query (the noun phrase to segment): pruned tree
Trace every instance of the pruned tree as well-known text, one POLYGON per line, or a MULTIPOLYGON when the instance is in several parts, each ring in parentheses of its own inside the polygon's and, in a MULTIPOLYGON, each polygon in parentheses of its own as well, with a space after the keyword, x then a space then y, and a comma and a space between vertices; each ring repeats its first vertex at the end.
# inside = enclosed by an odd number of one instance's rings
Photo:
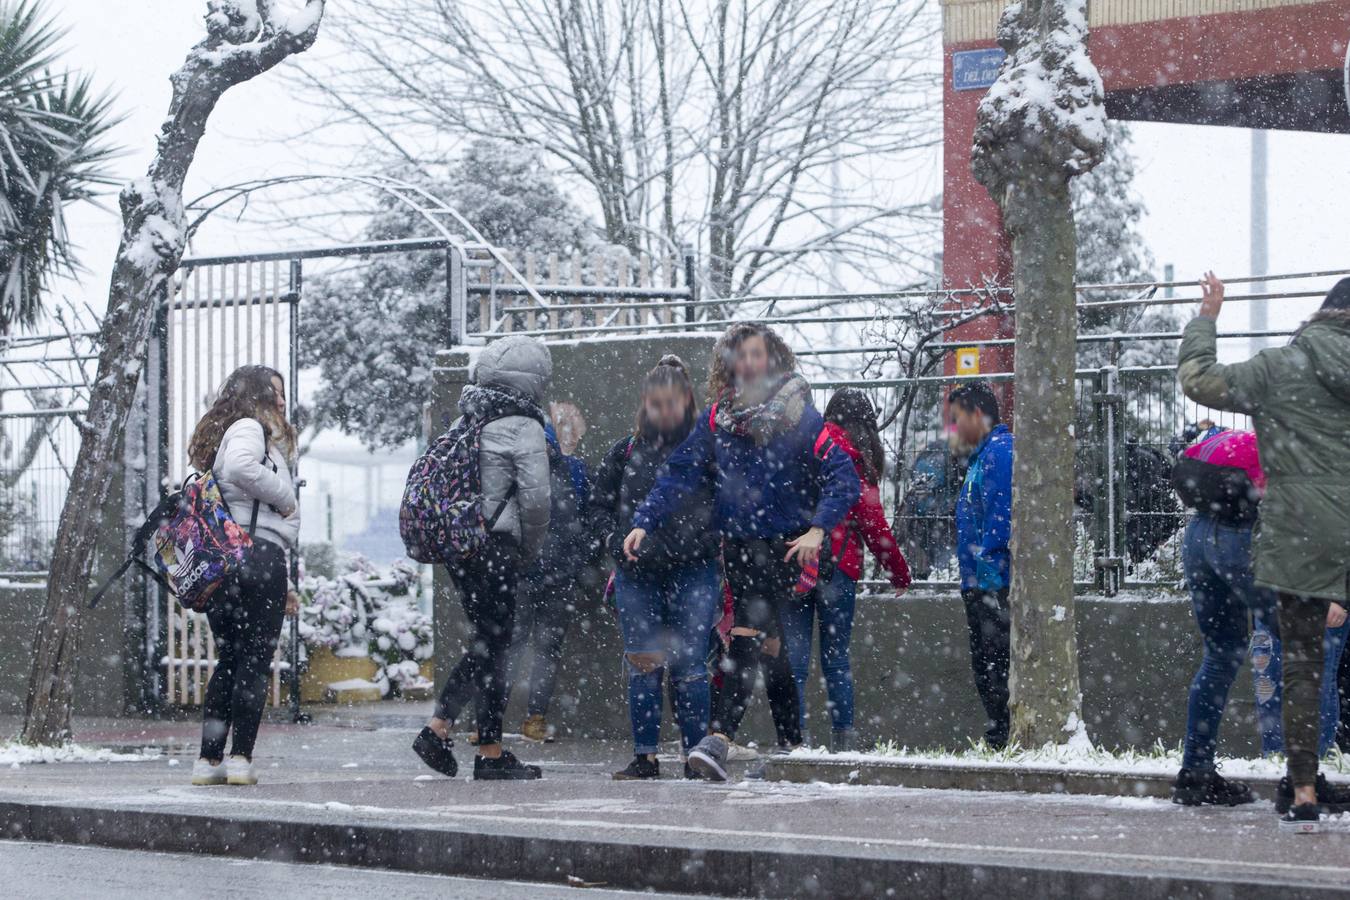
POLYGON ((302 0, 283 10, 282 0, 207 0, 206 37, 192 48, 171 78, 172 92, 168 114, 157 140, 157 150, 144 177, 125 186, 119 199, 124 225, 111 279, 107 309, 100 330, 100 356, 75 467, 80 476, 72 479, 60 519, 50 567, 46 603, 36 629, 22 740, 31 744, 59 744, 69 739, 72 690, 80 636, 80 613, 85 604, 100 516, 120 463, 118 450, 146 357, 147 343, 156 310, 167 298, 171 278, 180 264, 187 238, 182 190, 212 110, 226 91, 269 70, 314 43, 323 14, 326 0, 302 0))
POLYGON ((306 65, 304 77, 318 103, 329 105, 335 124, 364 126, 395 157, 420 166, 444 153, 443 141, 488 137, 536 149, 568 179, 582 186, 609 243, 662 256, 690 243, 705 252, 708 288, 718 297, 747 292, 790 269, 822 278, 834 262, 868 271, 873 280, 912 284, 930 272, 923 236, 933 235, 939 218, 932 205, 888 199, 881 160, 897 165, 941 140, 931 98, 938 82, 931 41, 936 32, 935 10, 921 0, 779 0, 764 4, 731 0, 497 0, 348 0, 351 12, 332 32, 343 53, 306 65))
POLYGON ((999 24, 999 44, 1008 53, 997 80, 980 104, 972 156, 974 173, 1000 206, 1013 248, 1016 331, 1014 372, 1018 451, 1014 463, 1011 611, 1012 625, 1011 710, 1013 739, 1025 746, 1064 742, 1082 730, 1073 594, 1073 437, 1077 312, 1075 307, 1076 237, 1069 180, 1094 168, 1103 156, 1105 137, 1104 94, 1101 79, 1087 52, 1086 0, 1023 0, 1005 8, 999 24))

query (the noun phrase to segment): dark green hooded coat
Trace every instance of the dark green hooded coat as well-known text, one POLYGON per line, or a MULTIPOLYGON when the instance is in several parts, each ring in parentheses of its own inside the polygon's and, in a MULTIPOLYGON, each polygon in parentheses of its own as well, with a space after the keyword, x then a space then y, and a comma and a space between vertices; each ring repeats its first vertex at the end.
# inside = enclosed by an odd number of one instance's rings
POLYGON ((1285 347, 1264 350, 1248 361, 1227 365, 1216 362, 1216 322, 1198 317, 1186 327, 1179 358, 1179 377, 1186 396, 1211 408, 1251 415, 1254 422, 1262 466, 1269 483, 1260 510, 1254 549, 1256 582, 1289 593, 1328 598, 1345 605, 1350 567, 1350 310, 1332 310, 1316 313, 1285 347))

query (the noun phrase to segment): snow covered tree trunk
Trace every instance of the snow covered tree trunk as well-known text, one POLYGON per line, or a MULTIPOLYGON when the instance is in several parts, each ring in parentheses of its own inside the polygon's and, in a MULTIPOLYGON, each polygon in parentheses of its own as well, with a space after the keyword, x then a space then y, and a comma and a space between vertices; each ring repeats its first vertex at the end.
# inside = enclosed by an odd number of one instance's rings
POLYGON ((191 49, 181 67, 171 76, 172 94, 168 116, 158 137, 158 148, 145 177, 129 184, 119 196, 124 226, 111 280, 107 310, 101 328, 98 372, 82 427, 82 438, 51 559, 46 604, 37 626, 21 739, 28 744, 55 745, 69 740, 72 694, 80 634, 80 614, 86 603, 95 542, 103 520, 102 511, 121 463, 119 447, 145 361, 148 339, 157 308, 168 298, 170 283, 186 247, 187 225, 182 198, 183 185, 212 110, 225 91, 264 72, 314 43, 326 0, 305 0, 289 13, 282 13, 279 0, 209 0, 206 18, 207 37, 191 49))
POLYGON ((1014 460, 1011 609, 1012 629, 1011 701, 1012 739, 1025 746, 1065 742, 1082 728, 1073 599, 1073 431, 1076 318, 1075 301, 1076 238, 1068 180, 1093 168, 1102 158, 1106 133, 1101 78, 1087 55, 1086 0, 1023 0, 1004 9, 998 40, 1008 55, 997 81, 981 103, 973 150, 973 170, 1001 207, 1013 244, 1016 329, 1015 344, 1016 450, 1014 460))

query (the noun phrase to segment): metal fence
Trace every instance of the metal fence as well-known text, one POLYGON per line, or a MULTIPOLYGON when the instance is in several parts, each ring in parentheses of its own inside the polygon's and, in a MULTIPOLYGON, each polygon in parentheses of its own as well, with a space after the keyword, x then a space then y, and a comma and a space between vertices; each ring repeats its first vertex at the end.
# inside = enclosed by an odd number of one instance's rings
MULTIPOLYGON (((816 403, 823 408, 833 390, 846 386, 867 390, 886 423, 883 435, 890 463, 882 494, 898 534, 906 535, 926 585, 937 589, 955 587, 951 488, 935 502, 918 503, 935 469, 949 478, 960 478, 962 464, 946 455, 945 396, 963 377, 950 374, 956 350, 1011 346, 1013 337, 968 341, 956 337, 956 327, 986 316, 1015 316, 1017 307, 1009 289, 993 285, 951 290, 906 290, 689 299, 690 314, 669 320, 584 316, 560 324, 544 319, 522 331, 542 337, 602 339, 722 330, 735 321, 752 320, 775 326, 787 337, 814 387, 816 403)), ((1207 419, 1229 426, 1248 427, 1246 419, 1197 406, 1181 395, 1173 362, 1181 335, 1177 308, 1200 300, 1191 281, 1079 285, 1080 331, 1076 392, 1076 529, 1075 574, 1081 588, 1112 594, 1124 588, 1166 588, 1180 583, 1179 534, 1184 514, 1171 494, 1168 477, 1178 438, 1187 424, 1207 419)), ((1249 302, 1286 303, 1322 297, 1333 279, 1349 273, 1336 270, 1229 279, 1229 307, 1249 302)), ((1257 338, 1288 339, 1288 330, 1229 332, 1220 336, 1221 349, 1257 338)), ((973 376, 1006 383, 1012 374, 995 373, 973 376)), ((621 304, 594 304, 601 311, 621 304)))
POLYGON ((86 410, 88 391, 97 359, 93 343, 94 332, 73 329, 57 333, 10 337, 0 351, 0 578, 12 583, 42 588, 80 441, 79 422, 86 410))
MULTIPOLYGON (((466 320, 461 330, 471 339, 487 339, 509 333, 561 335, 577 331, 611 328, 647 328, 696 321, 705 311, 698 302, 695 262, 691 251, 654 258, 646 253, 632 254, 622 248, 607 247, 587 255, 525 252, 499 250, 493 255, 471 247, 461 251, 451 249, 451 268, 462 267, 466 320), (517 274, 523 275, 524 285, 516 280, 517 274)), ((452 273, 450 289, 455 290, 458 281, 452 273)))
MULTIPOLYGON (((1179 534, 1184 517, 1159 466, 1169 466, 1186 424, 1208 419, 1230 427, 1248 427, 1246 418, 1200 406, 1182 396, 1173 366, 1107 368, 1079 370, 1075 381, 1076 421, 1075 579, 1081 589, 1113 594, 1126 588, 1169 588, 1181 581, 1179 534)), ((918 383, 909 419, 896 415, 882 434, 890 466, 882 487, 883 501, 922 587, 953 590, 957 584, 954 545, 953 503, 964 471, 964 449, 953 449, 944 417, 946 392, 967 378, 933 376, 918 383)), ((914 379, 876 379, 864 388, 880 411, 895 411, 903 389, 914 386, 914 379)), ((861 387, 855 382, 813 381, 814 400, 821 409, 839 386, 861 387)), ((1012 376, 997 374, 982 376, 993 382, 1010 381, 1012 376)), ((1019 447, 1019 452, 1034 452, 1034 448, 1019 447)))

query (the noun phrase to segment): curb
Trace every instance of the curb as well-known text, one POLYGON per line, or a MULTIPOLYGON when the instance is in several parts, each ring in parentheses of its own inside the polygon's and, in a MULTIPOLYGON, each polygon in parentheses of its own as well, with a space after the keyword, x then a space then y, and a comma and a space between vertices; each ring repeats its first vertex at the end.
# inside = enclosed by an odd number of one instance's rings
MULTIPOLYGON (((1173 777, 1153 774, 1132 774, 990 764, 977 767, 953 766, 926 762, 811 759, 773 757, 765 764, 764 779, 796 783, 819 782, 833 784, 877 785, 915 788, 979 791, 1080 794, 1169 799, 1173 777)), ((1258 798, 1274 801, 1278 786, 1278 779, 1243 778, 1258 798)))
POLYGON ((362 867, 453 876, 561 884, 571 880, 617 889, 669 891, 736 897, 789 897, 888 896, 941 897, 950 900, 988 900, 992 890, 1005 897, 1085 896, 1137 900, 1270 897, 1277 890, 1286 899, 1344 897, 1348 891, 1334 886, 1296 886, 1257 876, 1217 879, 1211 872, 1184 877, 1096 868, 1068 869, 980 860, 908 858, 864 852, 836 853, 656 845, 384 825, 325 823, 294 819, 186 814, 138 809, 93 809, 61 804, 0 802, 0 838, 86 845, 132 850, 202 854, 362 867))

